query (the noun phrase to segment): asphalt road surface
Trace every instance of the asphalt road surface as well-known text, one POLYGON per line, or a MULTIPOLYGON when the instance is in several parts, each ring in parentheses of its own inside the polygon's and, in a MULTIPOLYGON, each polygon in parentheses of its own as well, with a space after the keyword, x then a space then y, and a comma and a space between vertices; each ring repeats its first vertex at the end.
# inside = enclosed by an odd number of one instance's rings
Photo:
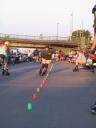
POLYGON ((40 67, 40 64, 28 63, 19 64, 14 66, 10 66, 10 70, 11 74, 10 76, 2 76, 0 70, 0 128, 96 128, 96 115, 92 115, 90 112, 90 107, 96 100, 96 73, 93 73, 88 71, 82 70, 79 72, 72 72, 72 67, 73 69, 74 65, 67 62, 57 62, 53 64, 53 68, 48 77, 48 79, 45 84, 41 91, 38 94, 38 99, 34 101, 32 99, 32 95, 35 91, 36 93, 36 88, 39 87, 41 82, 43 78, 38 75, 38 71, 40 67), (27 110, 27 107, 26 107, 29 102, 33 103, 33 107, 31 111, 27 110))

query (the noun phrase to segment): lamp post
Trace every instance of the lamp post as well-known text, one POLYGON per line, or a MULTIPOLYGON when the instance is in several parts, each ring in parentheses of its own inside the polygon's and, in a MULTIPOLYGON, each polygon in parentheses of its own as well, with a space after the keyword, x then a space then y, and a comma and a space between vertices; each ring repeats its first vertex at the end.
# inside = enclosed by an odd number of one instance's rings
POLYGON ((73 11, 70 15, 71 17, 70 30, 70 38, 71 38, 73 31, 73 11))
POLYGON ((59 21, 57 24, 57 39, 58 41, 59 31, 59 21))

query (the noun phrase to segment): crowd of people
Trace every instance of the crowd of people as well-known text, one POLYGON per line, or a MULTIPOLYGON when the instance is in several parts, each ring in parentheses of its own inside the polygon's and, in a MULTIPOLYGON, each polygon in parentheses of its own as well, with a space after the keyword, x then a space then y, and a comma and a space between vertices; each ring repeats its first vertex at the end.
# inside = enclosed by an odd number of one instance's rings
POLYGON ((46 67, 47 70, 48 66, 48 64, 52 61, 50 60, 56 61, 61 61, 65 60, 65 55, 63 51, 59 50, 58 51, 56 50, 50 49, 48 45, 43 49, 37 49, 37 48, 33 50, 33 52, 30 50, 29 49, 25 55, 23 52, 23 54, 17 49, 14 53, 12 49, 9 49, 9 48, 6 43, 7 42, 2 42, 1 40, 0 45, 0 64, 2 67, 2 75, 6 74, 5 73, 5 64, 6 66, 6 71, 7 71, 6 75, 10 75, 10 73, 8 71, 8 65, 10 64, 14 64, 12 65, 17 64, 22 62, 26 62, 31 63, 31 62, 38 63, 40 64, 41 63, 44 65, 41 67, 46 67), (49 57, 50 59, 49 61, 48 59, 49 57))

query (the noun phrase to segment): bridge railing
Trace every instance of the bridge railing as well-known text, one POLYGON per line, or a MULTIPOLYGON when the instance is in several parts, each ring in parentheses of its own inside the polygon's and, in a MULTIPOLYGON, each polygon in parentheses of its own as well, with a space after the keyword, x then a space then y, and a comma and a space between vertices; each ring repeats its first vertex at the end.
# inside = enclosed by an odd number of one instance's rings
POLYGON ((9 38, 20 39, 24 39, 37 40, 52 40, 50 41, 55 40, 68 40, 71 38, 69 37, 54 36, 41 36, 43 35, 39 36, 35 36, 23 35, 9 34, 0 33, 0 38, 4 38, 9 39, 9 38))

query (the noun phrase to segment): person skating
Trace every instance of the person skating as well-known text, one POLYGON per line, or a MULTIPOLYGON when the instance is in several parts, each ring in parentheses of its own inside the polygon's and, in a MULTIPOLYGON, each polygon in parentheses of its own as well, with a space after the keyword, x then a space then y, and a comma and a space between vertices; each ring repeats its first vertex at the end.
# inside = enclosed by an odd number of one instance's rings
POLYGON ((79 71, 78 65, 80 65, 78 64, 82 65, 86 63, 86 59, 84 55, 78 50, 77 51, 77 57, 75 63, 75 68, 73 70, 74 72, 79 71))
POLYGON ((46 74, 48 67, 48 66, 51 62, 52 53, 50 51, 48 46, 46 46, 42 54, 42 67, 40 68, 39 75, 43 75, 42 76, 46 74))
POLYGON ((92 10, 92 14, 94 15, 94 22, 93 26, 94 30, 94 38, 93 43, 91 49, 91 53, 94 53, 95 52, 96 44, 96 5, 95 5, 92 10))
POLYGON ((5 43, 1 42, 0 45, 0 58, 2 66, 2 75, 7 75, 7 76, 11 74, 8 72, 8 48, 6 42, 5 43))
MULTIPOLYGON (((94 14, 94 26, 93 24, 94 30, 94 39, 91 49, 91 53, 93 53, 94 54, 96 46, 96 5, 95 5, 92 10, 92 14, 94 14)), ((96 101, 93 106, 91 108, 91 112, 95 114, 96 114, 96 101)))

